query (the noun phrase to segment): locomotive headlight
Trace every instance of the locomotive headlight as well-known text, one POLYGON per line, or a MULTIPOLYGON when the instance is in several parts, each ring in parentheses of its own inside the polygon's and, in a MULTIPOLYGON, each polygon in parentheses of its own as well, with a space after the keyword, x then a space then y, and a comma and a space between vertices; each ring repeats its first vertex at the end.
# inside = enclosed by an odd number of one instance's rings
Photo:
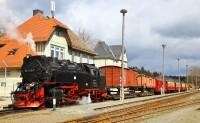
POLYGON ((88 86, 88 83, 85 83, 86 86, 88 86))
POLYGON ((30 85, 30 87, 33 87, 35 84, 33 81, 30 85))
POLYGON ((74 76, 74 80, 76 80, 76 76, 74 76))

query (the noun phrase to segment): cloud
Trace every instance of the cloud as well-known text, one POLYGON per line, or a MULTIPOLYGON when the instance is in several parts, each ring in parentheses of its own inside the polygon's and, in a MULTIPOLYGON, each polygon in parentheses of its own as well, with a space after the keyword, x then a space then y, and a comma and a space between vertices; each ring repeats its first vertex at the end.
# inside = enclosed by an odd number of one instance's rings
MULTIPOLYGON (((192 66, 200 64, 199 45, 200 47, 200 21, 200 13, 199 9, 200 1, 198 0, 141 0, 71 0, 56 0, 56 12, 55 17, 67 25, 75 31, 81 27, 88 31, 95 39, 103 40, 110 44, 121 44, 121 28, 122 16, 120 12, 121 8, 126 8, 128 12, 125 19, 125 44, 130 66, 142 66, 153 71, 161 71, 162 59, 162 49, 161 44, 164 43, 167 45, 165 49, 165 58, 166 74, 177 74, 177 63, 176 58, 181 57, 181 73, 185 74, 185 64, 192 66)), ((13 2, 13 0, 0 0, 0 19, 9 15, 18 24, 19 24, 29 18, 32 14, 32 9, 40 9, 44 11, 45 15, 50 15, 50 1, 40 0, 29 1, 25 0, 17 0, 17 2, 13 2)))
POLYGON ((165 37, 180 38, 199 38, 200 36, 200 22, 198 21, 194 18, 190 19, 192 18, 186 19, 188 18, 184 19, 169 26, 164 26, 153 30, 156 30, 154 31, 165 37))

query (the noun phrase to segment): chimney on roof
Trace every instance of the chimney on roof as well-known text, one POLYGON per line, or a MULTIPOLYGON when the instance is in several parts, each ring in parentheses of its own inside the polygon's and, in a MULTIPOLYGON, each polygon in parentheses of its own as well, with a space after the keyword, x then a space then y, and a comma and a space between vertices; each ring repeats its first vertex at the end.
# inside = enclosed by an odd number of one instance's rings
POLYGON ((33 16, 39 13, 43 14, 43 11, 38 9, 34 9, 36 10, 33 10, 33 16))

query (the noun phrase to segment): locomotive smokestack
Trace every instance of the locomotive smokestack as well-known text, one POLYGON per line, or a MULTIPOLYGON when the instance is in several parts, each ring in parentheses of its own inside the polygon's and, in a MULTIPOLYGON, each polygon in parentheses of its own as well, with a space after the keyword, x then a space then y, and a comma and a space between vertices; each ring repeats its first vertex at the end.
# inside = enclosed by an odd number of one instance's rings
POLYGON ((55 0, 51 0, 51 13, 53 19, 55 15, 55 0))

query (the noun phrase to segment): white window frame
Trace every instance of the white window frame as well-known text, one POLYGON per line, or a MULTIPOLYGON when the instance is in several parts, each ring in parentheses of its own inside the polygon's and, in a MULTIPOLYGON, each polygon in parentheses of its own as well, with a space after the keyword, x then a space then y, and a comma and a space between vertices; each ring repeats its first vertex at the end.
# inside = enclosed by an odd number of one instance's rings
POLYGON ((82 63, 82 57, 83 57, 81 52, 80 55, 80 63, 82 63))
POLYGON ((1 82, 1 87, 6 87, 6 82, 1 82))
POLYGON ((51 57, 55 57, 55 58, 61 59, 61 60, 64 59, 65 53, 64 50, 66 49, 64 47, 60 47, 61 46, 53 45, 53 44, 51 44, 51 48, 50 48, 50 55, 51 55, 51 57), (53 51, 53 52, 52 51, 53 51), (52 54, 53 53, 53 54, 52 54), (58 54, 57 53, 58 53, 58 54), (61 55, 62 54, 62 55, 61 55), (53 55, 53 56, 52 56, 53 55))

